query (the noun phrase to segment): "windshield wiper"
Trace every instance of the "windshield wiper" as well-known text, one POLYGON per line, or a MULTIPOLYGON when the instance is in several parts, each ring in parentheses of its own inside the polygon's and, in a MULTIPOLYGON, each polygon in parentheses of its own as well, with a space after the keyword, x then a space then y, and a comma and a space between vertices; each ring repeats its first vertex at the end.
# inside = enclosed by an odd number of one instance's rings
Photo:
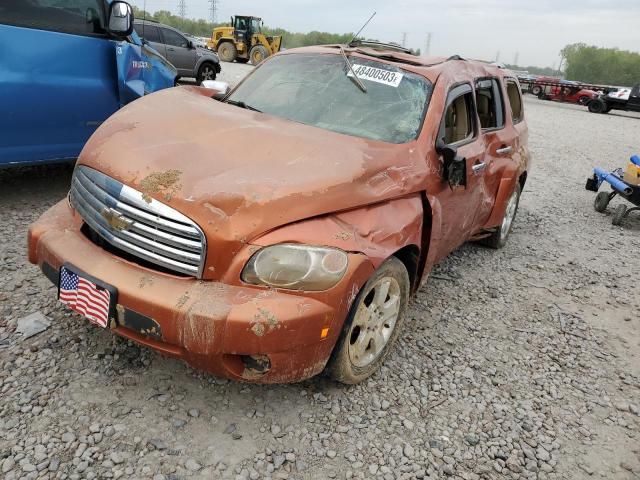
POLYGON ((356 75, 350 62, 342 45, 340 45, 340 51, 352 75, 350 78, 354 80, 354 81, 357 85, 362 91, 363 93, 367 93, 367 89, 365 85, 363 83, 356 75))
POLYGON ((227 100, 226 103, 246 109, 257 112, 262 113, 262 111, 256 108, 249 105, 242 101, 232 100, 227 100))

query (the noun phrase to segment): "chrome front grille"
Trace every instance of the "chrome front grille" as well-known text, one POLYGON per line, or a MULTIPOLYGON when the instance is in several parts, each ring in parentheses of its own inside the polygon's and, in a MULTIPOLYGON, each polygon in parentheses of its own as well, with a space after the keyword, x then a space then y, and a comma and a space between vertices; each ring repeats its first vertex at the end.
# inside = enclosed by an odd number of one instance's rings
POLYGON ((74 170, 70 194, 71 205, 76 209, 90 229, 96 233, 110 245, 133 256, 171 271, 194 276, 200 278, 202 274, 206 250, 206 239, 201 229, 191 220, 167 205, 145 196, 140 192, 88 167, 80 165, 74 170))

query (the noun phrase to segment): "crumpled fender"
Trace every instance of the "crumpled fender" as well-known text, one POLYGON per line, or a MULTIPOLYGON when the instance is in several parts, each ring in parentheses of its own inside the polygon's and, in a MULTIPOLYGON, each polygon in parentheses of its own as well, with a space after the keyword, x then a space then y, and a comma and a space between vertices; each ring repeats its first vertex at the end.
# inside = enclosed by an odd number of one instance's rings
POLYGON ((294 223, 272 231, 252 241, 254 245, 266 246, 281 243, 290 242, 337 247, 343 250, 366 255, 374 267, 378 268, 385 260, 401 249, 410 245, 420 249, 422 242, 422 232, 424 215, 422 195, 417 193, 403 197, 347 211, 322 216, 294 223))

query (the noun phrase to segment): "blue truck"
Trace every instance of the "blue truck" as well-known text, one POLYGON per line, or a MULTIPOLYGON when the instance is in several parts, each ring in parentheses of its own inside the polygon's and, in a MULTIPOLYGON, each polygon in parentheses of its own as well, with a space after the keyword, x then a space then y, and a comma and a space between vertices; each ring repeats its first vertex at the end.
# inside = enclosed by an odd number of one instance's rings
POLYGON ((84 144, 102 122, 124 105, 146 94, 176 85, 177 71, 168 61, 140 39, 133 28, 133 11, 128 3, 116 0, 1 0, 0 5, 0 167, 68 161, 77 158, 84 144))

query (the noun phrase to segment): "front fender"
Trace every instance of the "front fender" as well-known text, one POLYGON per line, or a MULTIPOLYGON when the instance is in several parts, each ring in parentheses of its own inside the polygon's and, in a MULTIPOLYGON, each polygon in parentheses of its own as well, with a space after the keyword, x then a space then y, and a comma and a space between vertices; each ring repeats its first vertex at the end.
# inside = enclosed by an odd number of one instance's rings
POLYGON ((281 243, 289 242, 336 247, 346 251, 363 254, 367 256, 375 268, 379 267, 385 260, 404 247, 411 245, 421 249, 424 212, 421 194, 417 193, 407 196, 343 212, 326 215, 285 226, 264 235, 252 241, 253 245, 265 246, 281 243))

